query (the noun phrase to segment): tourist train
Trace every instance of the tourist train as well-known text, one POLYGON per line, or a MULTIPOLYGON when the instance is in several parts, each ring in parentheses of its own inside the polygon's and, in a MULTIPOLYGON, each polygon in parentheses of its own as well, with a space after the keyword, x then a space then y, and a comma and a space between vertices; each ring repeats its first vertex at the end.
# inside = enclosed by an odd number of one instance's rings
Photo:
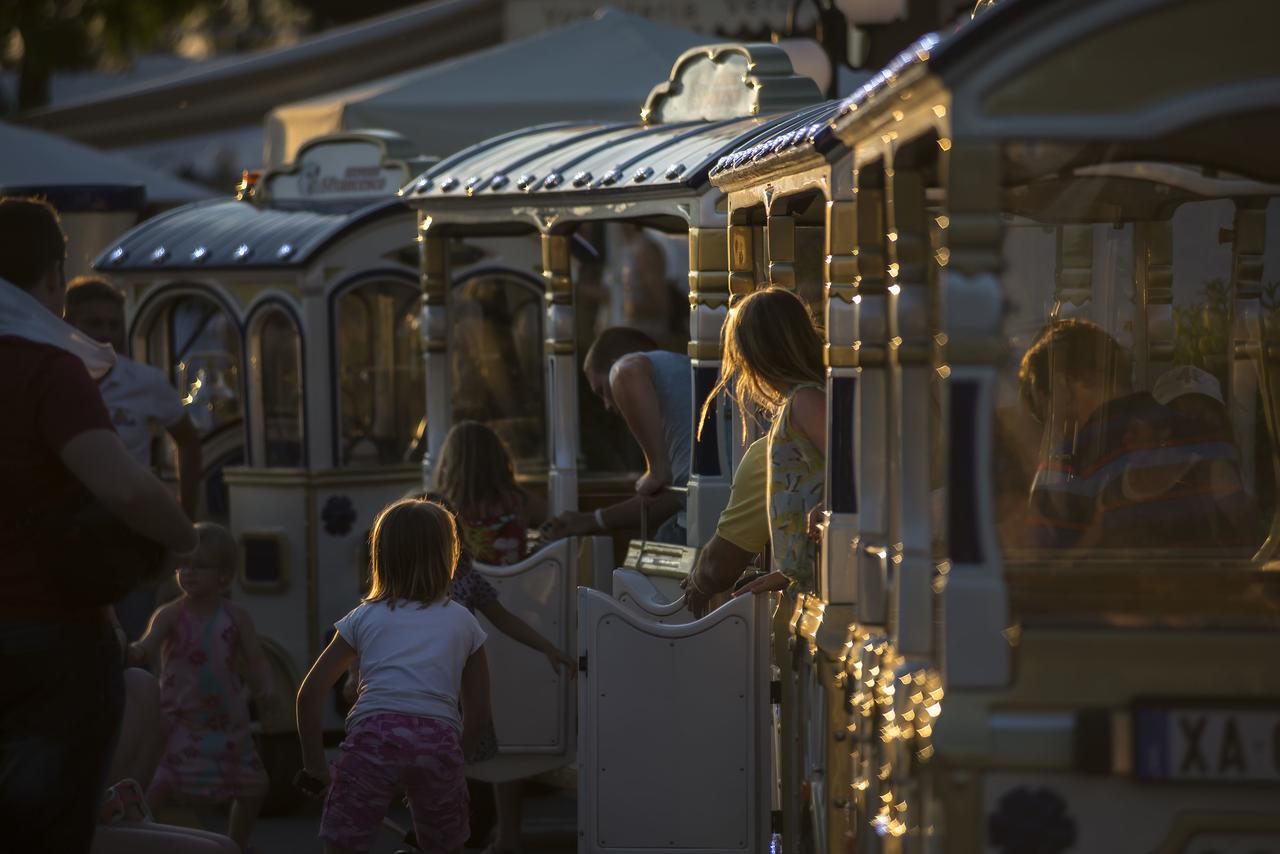
MULTIPOLYGON (((1280 388, 1280 156, 1269 142, 1280 127, 1280 62, 1267 40, 1280 23, 1280 7, 1248 0, 1005 0, 952 31, 925 36, 845 100, 826 101, 774 45, 713 45, 684 54, 632 124, 548 124, 501 136, 417 171, 389 135, 317 141, 291 170, 262 178, 252 199, 188 207, 139 225, 96 263, 128 290, 134 355, 170 369, 201 415, 210 463, 205 512, 228 516, 245 558, 233 595, 253 613, 281 679, 292 685, 361 590, 368 525, 383 502, 428 483, 445 434, 458 419, 485 420, 509 443, 525 487, 545 491, 552 513, 595 508, 628 494, 636 456, 580 390, 581 354, 633 272, 617 270, 635 239, 687 260, 687 336, 662 310, 646 317, 690 355, 695 413, 718 378, 721 328, 736 298, 766 286, 794 289, 822 323, 827 367, 827 481, 816 589, 798 596, 738 597, 695 621, 676 585, 714 531, 737 460, 758 431, 721 400, 693 446, 686 547, 585 536, 545 544, 516 566, 477 568, 500 588, 505 605, 581 661, 576 684, 495 632, 490 645, 500 757, 481 772, 495 781, 576 768, 579 851, 767 851, 1246 851, 1279 849, 1280 651, 1274 566, 1280 388), (1087 433, 1067 412, 1081 395, 1066 366, 1050 362, 1047 392, 1029 398, 1019 364, 1052 324, 1086 319, 1123 353, 1125 391, 1152 392, 1173 367, 1195 366, 1200 397, 1215 391, 1235 453, 1232 471, 1256 518, 1232 540, 1216 518, 1167 524, 1165 540, 1141 539, 1161 492, 1147 479, 1122 474, 1116 505, 1141 521, 1052 548, 1026 534, 1028 490, 1071 464, 1052 450, 1087 433), (359 148, 357 194, 380 167, 400 193, 327 199, 316 176, 347 168, 359 148)), ((260 722, 265 740, 293 738, 288 715, 260 722)))

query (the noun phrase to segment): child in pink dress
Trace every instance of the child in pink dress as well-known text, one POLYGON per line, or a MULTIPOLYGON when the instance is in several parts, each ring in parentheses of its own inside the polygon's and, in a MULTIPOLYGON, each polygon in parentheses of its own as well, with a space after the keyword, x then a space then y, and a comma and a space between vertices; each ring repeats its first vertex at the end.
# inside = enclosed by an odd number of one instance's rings
POLYGON ((251 740, 249 711, 237 666, 243 655, 253 692, 260 706, 268 709, 276 703, 270 670, 249 614, 222 595, 234 575, 238 551, 228 530, 208 522, 196 525, 200 545, 187 563, 177 568, 177 581, 183 595, 155 611, 145 635, 128 649, 131 663, 159 660, 161 707, 170 726, 164 753, 146 796, 152 807, 174 802, 196 804, 231 804, 228 834, 243 850, 267 792, 268 778, 251 740))

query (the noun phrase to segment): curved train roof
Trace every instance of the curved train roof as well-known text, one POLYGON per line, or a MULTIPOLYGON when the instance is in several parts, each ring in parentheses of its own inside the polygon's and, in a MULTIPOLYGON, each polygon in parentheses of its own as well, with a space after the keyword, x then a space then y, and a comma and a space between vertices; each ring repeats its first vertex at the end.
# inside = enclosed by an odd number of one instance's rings
POLYGON ((540 126, 497 137, 460 152, 431 168, 401 191, 406 197, 416 200, 553 196, 571 198, 579 194, 617 191, 695 189, 706 185, 710 168, 724 153, 761 139, 807 127, 830 118, 839 109, 839 102, 824 102, 781 115, 649 125, 639 124, 557 124, 540 126))
POLYGON ((108 247, 94 262, 95 269, 105 272, 127 272, 211 269, 285 269, 305 266, 319 251, 355 227, 407 209, 402 200, 395 198, 378 201, 347 213, 260 208, 251 203, 228 200, 187 205, 141 223, 108 247))

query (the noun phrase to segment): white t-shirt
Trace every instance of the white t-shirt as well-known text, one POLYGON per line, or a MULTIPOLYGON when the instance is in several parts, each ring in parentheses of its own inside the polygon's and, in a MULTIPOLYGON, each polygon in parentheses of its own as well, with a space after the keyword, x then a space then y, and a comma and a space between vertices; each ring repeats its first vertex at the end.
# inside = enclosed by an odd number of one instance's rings
POLYGON ((171 385, 163 372, 156 367, 118 355, 115 366, 99 383, 100 392, 117 431, 130 454, 140 463, 149 468, 151 464, 150 451, 154 424, 166 429, 176 424, 184 417, 184 406, 178 391, 171 385))
POLYGON ((481 647, 487 637, 473 615, 464 607, 449 599, 425 607, 413 602, 399 601, 393 609, 387 602, 363 603, 334 624, 338 634, 354 648, 359 658, 360 676, 357 699, 347 718, 349 725, 377 711, 443 719, 460 731, 462 723, 459 706, 462 672, 468 658, 481 647))

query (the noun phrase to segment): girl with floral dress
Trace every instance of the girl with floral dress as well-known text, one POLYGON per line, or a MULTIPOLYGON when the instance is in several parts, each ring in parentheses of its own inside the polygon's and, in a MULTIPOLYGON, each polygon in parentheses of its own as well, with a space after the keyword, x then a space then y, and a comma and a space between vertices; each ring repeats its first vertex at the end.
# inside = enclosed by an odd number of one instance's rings
POLYGON ((803 302, 791 291, 769 287, 749 294, 733 307, 722 331, 723 354, 720 379, 701 412, 704 423, 715 396, 723 391, 732 396, 745 425, 748 412, 762 412, 768 419, 767 503, 770 526, 772 572, 744 586, 738 594, 787 589, 794 593, 813 591, 817 546, 809 536, 810 516, 822 505, 825 483, 826 404, 822 341, 803 302))
POLYGON ((196 524, 199 544, 193 555, 175 571, 181 597, 157 609, 143 637, 129 647, 130 664, 159 661, 161 708, 170 726, 163 755, 146 795, 152 808, 168 803, 231 804, 228 835, 243 850, 268 789, 268 777, 254 748, 250 730, 250 715, 239 672, 239 660, 244 659, 250 684, 260 708, 271 708, 276 702, 271 673, 249 614, 222 596, 234 576, 237 559, 236 543, 226 528, 210 523, 196 524))

